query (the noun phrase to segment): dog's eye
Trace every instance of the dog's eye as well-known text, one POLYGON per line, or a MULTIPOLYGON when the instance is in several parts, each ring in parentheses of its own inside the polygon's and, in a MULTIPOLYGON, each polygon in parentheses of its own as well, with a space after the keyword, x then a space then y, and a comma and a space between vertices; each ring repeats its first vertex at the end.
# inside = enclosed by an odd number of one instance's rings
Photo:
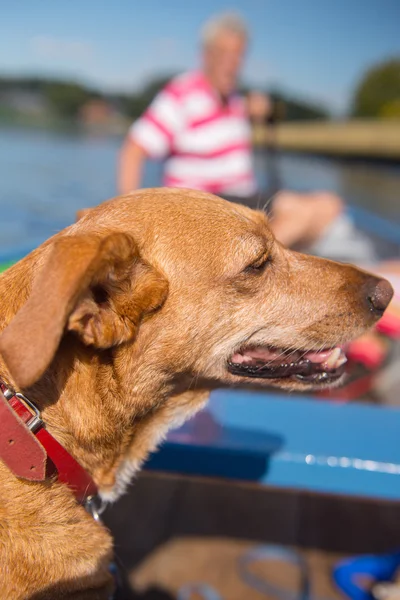
POLYGON ((259 258, 254 262, 246 267, 244 270, 245 273, 260 273, 264 271, 266 267, 271 261, 271 257, 268 255, 263 255, 263 256, 259 258))

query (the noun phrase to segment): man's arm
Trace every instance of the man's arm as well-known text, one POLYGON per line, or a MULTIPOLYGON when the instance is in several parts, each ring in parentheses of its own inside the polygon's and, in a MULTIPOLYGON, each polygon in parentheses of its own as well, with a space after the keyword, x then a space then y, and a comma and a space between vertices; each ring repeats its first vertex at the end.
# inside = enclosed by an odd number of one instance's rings
POLYGON ((134 141, 130 135, 128 135, 125 140, 120 153, 118 163, 117 180, 118 194, 126 194, 135 189, 139 188, 141 184, 144 165, 146 158, 146 151, 134 141))
POLYGON ((170 153, 173 141, 183 125, 183 111, 180 103, 170 91, 170 83, 158 94, 144 113, 131 127, 123 145, 118 162, 117 185, 119 194, 125 194, 141 186, 144 163, 147 158, 158 160, 166 158, 170 153))

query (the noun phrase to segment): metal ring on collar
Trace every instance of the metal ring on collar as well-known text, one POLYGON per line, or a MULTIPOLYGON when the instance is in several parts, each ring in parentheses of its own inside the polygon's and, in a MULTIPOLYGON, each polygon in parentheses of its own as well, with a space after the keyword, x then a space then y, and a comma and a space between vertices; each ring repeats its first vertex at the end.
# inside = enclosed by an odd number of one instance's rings
POLYGON ((98 496, 89 496, 85 501, 84 506, 85 510, 92 516, 95 521, 101 523, 101 516, 105 509, 108 504, 98 496))

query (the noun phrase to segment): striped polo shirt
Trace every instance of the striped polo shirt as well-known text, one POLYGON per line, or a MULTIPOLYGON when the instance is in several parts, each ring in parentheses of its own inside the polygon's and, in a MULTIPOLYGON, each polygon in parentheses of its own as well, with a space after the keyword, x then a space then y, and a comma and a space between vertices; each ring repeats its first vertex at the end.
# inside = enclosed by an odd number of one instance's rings
POLYGON ((192 188, 219 194, 248 196, 256 192, 256 183, 253 171, 250 128, 243 99, 238 95, 232 94, 224 104, 201 72, 190 72, 175 78, 160 92, 146 111, 132 126, 130 130, 131 137, 146 153, 150 158, 165 160, 163 185, 167 186, 192 188))

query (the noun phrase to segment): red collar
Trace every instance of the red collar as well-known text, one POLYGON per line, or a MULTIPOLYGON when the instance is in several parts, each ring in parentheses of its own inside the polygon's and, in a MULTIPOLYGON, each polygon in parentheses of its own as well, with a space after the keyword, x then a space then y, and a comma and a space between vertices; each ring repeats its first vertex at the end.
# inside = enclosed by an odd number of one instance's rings
POLYGON ((78 502, 85 504, 91 503, 92 499, 97 495, 97 487, 92 478, 83 468, 46 429, 37 407, 21 394, 14 392, 0 380, 0 458, 16 476, 31 481, 40 482, 55 475, 60 482, 64 483, 73 491, 78 502))

